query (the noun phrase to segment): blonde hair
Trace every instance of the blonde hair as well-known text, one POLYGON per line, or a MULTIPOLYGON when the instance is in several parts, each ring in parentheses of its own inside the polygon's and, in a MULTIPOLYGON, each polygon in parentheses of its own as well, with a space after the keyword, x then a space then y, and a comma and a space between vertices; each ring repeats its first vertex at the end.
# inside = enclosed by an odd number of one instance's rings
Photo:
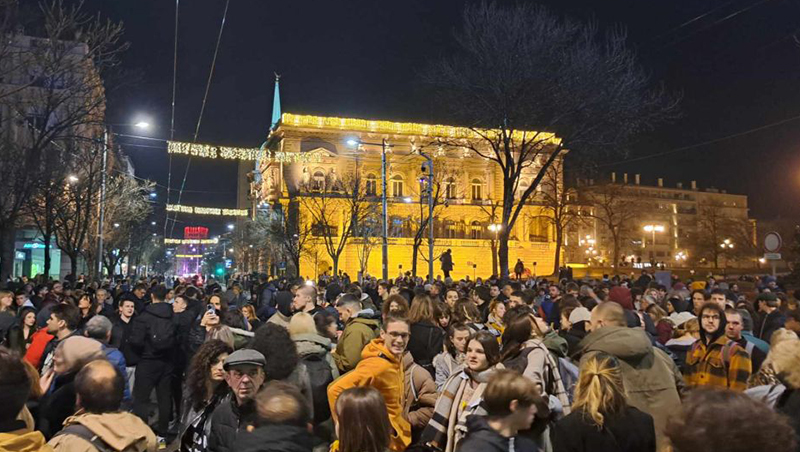
POLYGON ((603 353, 598 353, 585 361, 581 367, 578 381, 575 391, 573 410, 580 411, 586 416, 590 418, 598 428, 603 427, 606 415, 618 412, 627 406, 622 376, 618 360, 613 356, 603 353))
POLYGON ((774 348, 779 344, 787 340, 797 340, 798 338, 797 334, 793 331, 789 330, 785 328, 780 328, 773 332, 770 339, 770 349, 774 348))
POLYGON ((288 331, 292 337, 303 334, 316 334, 317 332, 316 325, 312 315, 305 312, 298 312, 291 317, 288 327, 288 331))
MULTIPOLYGON (((800 340, 793 338, 789 338, 778 342, 777 344, 771 346, 766 362, 771 362, 772 366, 776 373, 781 375, 784 380, 793 388, 800 388, 800 340)), ((775 337, 775 332, 772 336, 775 337)))
POLYGON ((680 338, 686 334, 699 333, 700 329, 699 322, 697 318, 693 318, 678 326, 675 330, 673 334, 673 338, 680 338))
POLYGON ((234 335, 228 326, 224 325, 219 325, 212 328, 206 335, 206 342, 215 339, 220 340, 231 347, 233 349, 235 349, 234 345, 235 341, 234 335))

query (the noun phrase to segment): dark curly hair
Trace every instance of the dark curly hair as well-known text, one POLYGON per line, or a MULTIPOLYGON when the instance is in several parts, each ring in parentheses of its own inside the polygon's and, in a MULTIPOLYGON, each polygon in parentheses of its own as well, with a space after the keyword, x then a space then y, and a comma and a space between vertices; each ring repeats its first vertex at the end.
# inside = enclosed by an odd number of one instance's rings
POLYGON ((754 450, 781 452, 796 451, 797 442, 791 419, 775 412, 763 403, 741 393, 704 388, 699 388, 691 391, 682 406, 682 414, 673 416, 667 424, 665 432, 675 452, 685 452, 701 450, 711 452, 746 452, 754 450), (748 428, 730 428, 747 424, 748 428))
POLYGON ((268 381, 275 380, 284 380, 294 371, 298 364, 299 358, 295 344, 291 338, 287 329, 277 324, 268 322, 257 329, 249 347, 263 354, 266 359, 265 373, 268 381))
MULTIPOLYGON (((193 409, 198 410, 202 408, 208 401, 211 395, 207 393, 206 383, 210 376, 210 368, 220 355, 224 353, 233 353, 233 348, 221 340, 213 339, 205 342, 200 346, 191 361, 187 371, 186 385, 189 393, 190 402, 193 409)), ((216 391, 221 394, 227 391, 227 385, 219 384, 216 391)))

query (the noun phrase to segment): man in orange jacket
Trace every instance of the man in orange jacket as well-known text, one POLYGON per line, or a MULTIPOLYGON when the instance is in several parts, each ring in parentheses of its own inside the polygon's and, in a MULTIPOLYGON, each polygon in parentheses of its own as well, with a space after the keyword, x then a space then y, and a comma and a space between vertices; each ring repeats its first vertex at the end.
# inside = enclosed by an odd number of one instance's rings
POLYGON ((379 337, 369 342, 362 351, 362 358, 354 369, 330 384, 328 388, 328 396, 331 412, 336 421, 336 402, 340 394, 348 388, 360 386, 373 386, 383 395, 393 430, 389 446, 392 451, 403 452, 409 445, 412 437, 410 424, 404 417, 404 375, 402 360, 410 335, 410 326, 407 319, 390 316, 385 321, 379 337))

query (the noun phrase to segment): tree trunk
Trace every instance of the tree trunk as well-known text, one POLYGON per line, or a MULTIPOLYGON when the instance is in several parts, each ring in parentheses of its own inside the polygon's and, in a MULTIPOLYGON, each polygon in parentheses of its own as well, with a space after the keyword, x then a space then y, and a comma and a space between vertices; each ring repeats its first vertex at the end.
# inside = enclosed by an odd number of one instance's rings
POLYGON ((505 228, 499 235, 499 244, 498 257, 500 268, 500 278, 508 278, 509 274, 508 258, 509 256, 508 240, 509 234, 505 228))
POLYGON ((14 254, 14 243, 15 227, 7 225, 4 228, 0 229, 0 287, 5 287, 5 283, 10 276, 13 270, 14 254))
POLYGON ((560 265, 561 249, 563 238, 563 231, 557 227, 555 232, 556 238, 555 236, 556 246, 554 260, 553 274, 557 276, 559 271, 560 265))
POLYGON ((491 273, 495 275, 499 274, 498 273, 498 269, 497 248, 497 241, 493 239, 491 239, 492 260, 492 264, 491 273))
POLYGON ((330 256, 332 257, 332 268, 333 276, 334 276, 338 275, 338 271, 339 257, 338 255, 334 256, 330 256))
POLYGON ((422 244, 415 241, 415 242, 412 247, 412 266, 411 270, 412 272, 412 276, 415 277, 417 276, 417 267, 418 263, 417 262, 420 244, 422 244))
POLYGON ((78 265, 78 255, 76 254, 68 253, 68 255, 70 259, 70 272, 72 276, 72 281, 70 282, 74 282, 77 277, 78 265))
POLYGON ((45 277, 49 279, 50 272, 51 268, 51 262, 52 258, 51 257, 50 248, 52 240, 52 233, 48 233, 43 235, 44 253, 44 273, 45 277))
POLYGON ((619 238, 615 236, 613 240, 614 240, 614 244, 613 255, 614 256, 613 267, 616 271, 618 269, 619 263, 619 253, 620 251, 619 238))

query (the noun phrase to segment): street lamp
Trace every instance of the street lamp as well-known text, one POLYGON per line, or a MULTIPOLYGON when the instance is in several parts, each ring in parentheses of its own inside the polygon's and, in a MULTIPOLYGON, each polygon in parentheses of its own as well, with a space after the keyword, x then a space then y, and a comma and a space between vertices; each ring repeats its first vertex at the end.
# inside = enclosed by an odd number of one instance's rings
POLYGON ((502 224, 493 223, 488 225, 487 229, 495 234, 494 242, 495 246, 494 245, 493 261, 493 265, 492 272, 494 272, 498 269, 496 268, 497 262, 497 255, 498 237, 499 233, 502 229, 502 224))
POLYGON ((229 224, 228 223, 227 228, 229 231, 233 231, 235 229, 235 225, 233 224, 229 224))
POLYGON ((72 183, 74 183, 78 182, 79 178, 77 176, 73 175, 69 175, 68 177, 68 181, 72 183))

